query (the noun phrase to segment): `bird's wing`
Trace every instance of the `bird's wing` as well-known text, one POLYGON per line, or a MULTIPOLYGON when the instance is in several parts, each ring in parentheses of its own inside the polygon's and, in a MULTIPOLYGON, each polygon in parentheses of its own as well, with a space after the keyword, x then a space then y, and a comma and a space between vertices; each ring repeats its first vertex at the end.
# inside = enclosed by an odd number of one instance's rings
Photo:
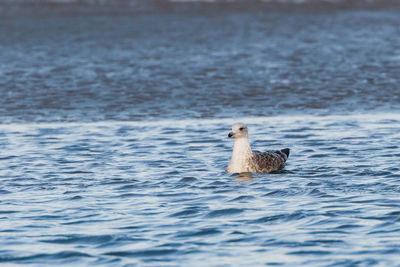
POLYGON ((257 151, 253 151, 253 161, 255 166, 254 166, 257 170, 257 172, 263 173, 267 173, 278 170, 284 168, 285 164, 284 164, 287 159, 287 155, 283 152, 279 150, 275 150, 277 151, 269 151, 263 152, 257 151))

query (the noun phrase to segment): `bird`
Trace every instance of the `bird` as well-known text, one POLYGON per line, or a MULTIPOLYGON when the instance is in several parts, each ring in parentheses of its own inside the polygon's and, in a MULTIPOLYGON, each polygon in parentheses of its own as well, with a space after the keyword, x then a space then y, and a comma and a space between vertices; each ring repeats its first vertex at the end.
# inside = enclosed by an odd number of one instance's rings
POLYGON ((234 137, 234 145, 230 162, 226 169, 226 172, 231 173, 259 173, 264 174, 283 169, 285 167, 285 163, 289 156, 290 152, 289 148, 278 150, 269 150, 265 152, 255 151, 252 150, 248 139, 248 129, 246 125, 242 123, 235 123, 232 127, 232 131, 228 135, 229 138, 234 137))

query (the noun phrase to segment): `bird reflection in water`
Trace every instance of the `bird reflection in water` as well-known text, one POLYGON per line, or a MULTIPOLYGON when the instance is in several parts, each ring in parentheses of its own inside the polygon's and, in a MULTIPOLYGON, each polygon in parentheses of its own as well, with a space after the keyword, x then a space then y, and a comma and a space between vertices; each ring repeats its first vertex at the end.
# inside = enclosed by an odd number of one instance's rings
POLYGON ((237 177, 236 176, 235 181, 253 181, 254 179, 251 172, 245 172, 243 173, 239 173, 237 177))

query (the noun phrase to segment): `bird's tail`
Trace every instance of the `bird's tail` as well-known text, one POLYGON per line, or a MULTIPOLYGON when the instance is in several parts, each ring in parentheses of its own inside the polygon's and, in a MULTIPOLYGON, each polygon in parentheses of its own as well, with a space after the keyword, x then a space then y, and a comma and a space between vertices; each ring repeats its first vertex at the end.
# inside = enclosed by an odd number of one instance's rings
POLYGON ((285 153, 287 157, 289 157, 290 151, 290 149, 288 148, 284 148, 286 149, 282 149, 281 152, 285 153))

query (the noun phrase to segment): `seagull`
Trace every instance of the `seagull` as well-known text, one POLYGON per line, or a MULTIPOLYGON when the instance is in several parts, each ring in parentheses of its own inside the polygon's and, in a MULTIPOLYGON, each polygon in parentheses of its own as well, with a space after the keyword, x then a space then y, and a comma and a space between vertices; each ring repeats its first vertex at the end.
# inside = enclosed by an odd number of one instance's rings
POLYGON ((289 156, 290 150, 289 148, 278 150, 270 150, 265 152, 253 151, 250 146, 248 138, 248 130, 246 125, 242 123, 237 123, 232 126, 232 131, 228 135, 229 138, 234 136, 235 140, 231 160, 226 170, 229 173, 262 173, 264 174, 283 169, 286 161, 289 156))

